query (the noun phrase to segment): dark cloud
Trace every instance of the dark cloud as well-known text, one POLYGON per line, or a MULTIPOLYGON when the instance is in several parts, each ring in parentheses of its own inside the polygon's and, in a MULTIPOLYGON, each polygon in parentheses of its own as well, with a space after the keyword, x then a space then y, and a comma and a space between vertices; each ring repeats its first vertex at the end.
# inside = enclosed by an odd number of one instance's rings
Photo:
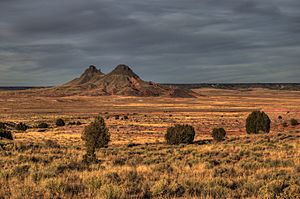
POLYGON ((125 1, 119 0, 53 0, 49 1, 43 0, 38 1, 30 0, 0 0, 0 85, 51 85, 65 82, 79 75, 89 64, 96 64, 106 73, 119 63, 129 64, 143 79, 161 82, 188 83, 193 82, 299 82, 300 68, 300 36, 300 4, 298 0, 188 0, 154 0, 150 1, 130 0, 125 1))

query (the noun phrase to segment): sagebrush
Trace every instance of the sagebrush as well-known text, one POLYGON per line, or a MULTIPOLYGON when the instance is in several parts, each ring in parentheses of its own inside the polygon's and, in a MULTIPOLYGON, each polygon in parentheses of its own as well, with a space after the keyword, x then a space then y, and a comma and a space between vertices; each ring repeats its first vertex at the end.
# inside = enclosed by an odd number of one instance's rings
POLYGON ((254 111, 247 117, 246 122, 246 130, 248 134, 266 133, 270 133, 270 129, 271 121, 269 117, 265 112, 258 111, 254 111))
POLYGON ((168 144, 189 144, 193 143, 195 135, 195 131, 192 125, 182 125, 178 124, 176 125, 167 129, 167 133, 165 135, 165 139, 168 144))
POLYGON ((108 144, 110 140, 110 134, 108 128, 106 128, 106 125, 104 120, 101 116, 97 116, 93 122, 87 126, 86 126, 82 135, 82 140, 85 142, 86 152, 84 159, 85 162, 91 162, 96 161, 95 150, 98 148, 106 147, 108 144))

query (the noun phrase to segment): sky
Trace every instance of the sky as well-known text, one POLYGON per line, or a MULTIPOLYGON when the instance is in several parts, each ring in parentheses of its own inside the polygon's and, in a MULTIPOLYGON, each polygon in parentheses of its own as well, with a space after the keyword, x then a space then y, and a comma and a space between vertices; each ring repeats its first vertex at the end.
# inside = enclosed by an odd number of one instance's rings
POLYGON ((300 82, 300 0, 146 0, 16 0, 0 0, 0 86, 44 86, 62 84, 80 75, 89 65, 94 64, 106 74, 119 64, 129 65, 142 79, 165 83, 236 83, 267 82, 300 82))

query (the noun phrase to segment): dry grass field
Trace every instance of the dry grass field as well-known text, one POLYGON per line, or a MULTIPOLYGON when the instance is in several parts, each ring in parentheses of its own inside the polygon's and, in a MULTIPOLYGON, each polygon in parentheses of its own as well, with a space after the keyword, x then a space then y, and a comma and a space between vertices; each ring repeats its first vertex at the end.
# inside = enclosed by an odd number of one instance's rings
POLYGON ((100 97, 75 96, 69 97, 50 97, 40 96, 35 92, 17 91, 0 91, 0 122, 23 122, 32 127, 25 132, 14 132, 14 146, 0 151, 0 198, 166 198, 300 198, 300 126, 282 125, 292 118, 300 119, 300 91, 281 91, 261 89, 245 90, 198 89, 199 97, 195 98, 127 97, 110 96, 100 97), (84 127, 99 113, 104 117, 111 134, 111 141, 108 148, 97 150, 97 157, 101 160, 99 164, 86 165, 81 162, 85 150, 81 135, 84 127), (175 124, 189 124, 194 126, 196 131, 195 143, 190 145, 169 146, 164 143, 164 135, 168 127, 175 124), (254 110, 262 110, 267 113, 272 121, 270 134, 246 135, 245 118, 254 110), (210 134, 213 127, 224 127, 227 132, 226 141, 219 143, 212 141, 210 134), (40 132, 35 126, 41 122, 47 122, 51 126, 44 132, 40 132), (65 127, 55 127, 56 118, 62 118, 67 122, 65 127), (69 123, 81 121, 82 125, 69 125, 69 123))

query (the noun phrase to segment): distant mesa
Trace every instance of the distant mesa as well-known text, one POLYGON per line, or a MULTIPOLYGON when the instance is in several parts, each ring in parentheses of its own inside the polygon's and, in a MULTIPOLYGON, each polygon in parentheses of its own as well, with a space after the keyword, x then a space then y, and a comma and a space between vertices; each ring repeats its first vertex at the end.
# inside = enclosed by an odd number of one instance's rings
POLYGON ((90 65, 79 78, 77 78, 65 84, 48 89, 49 94, 62 96, 77 95, 99 96, 110 95, 133 96, 156 96, 177 97, 186 98, 195 97, 195 93, 188 89, 162 85, 152 82, 148 82, 143 80, 128 66, 124 64, 120 64, 113 70, 107 74, 102 73, 101 70, 97 69, 95 65, 90 65))

